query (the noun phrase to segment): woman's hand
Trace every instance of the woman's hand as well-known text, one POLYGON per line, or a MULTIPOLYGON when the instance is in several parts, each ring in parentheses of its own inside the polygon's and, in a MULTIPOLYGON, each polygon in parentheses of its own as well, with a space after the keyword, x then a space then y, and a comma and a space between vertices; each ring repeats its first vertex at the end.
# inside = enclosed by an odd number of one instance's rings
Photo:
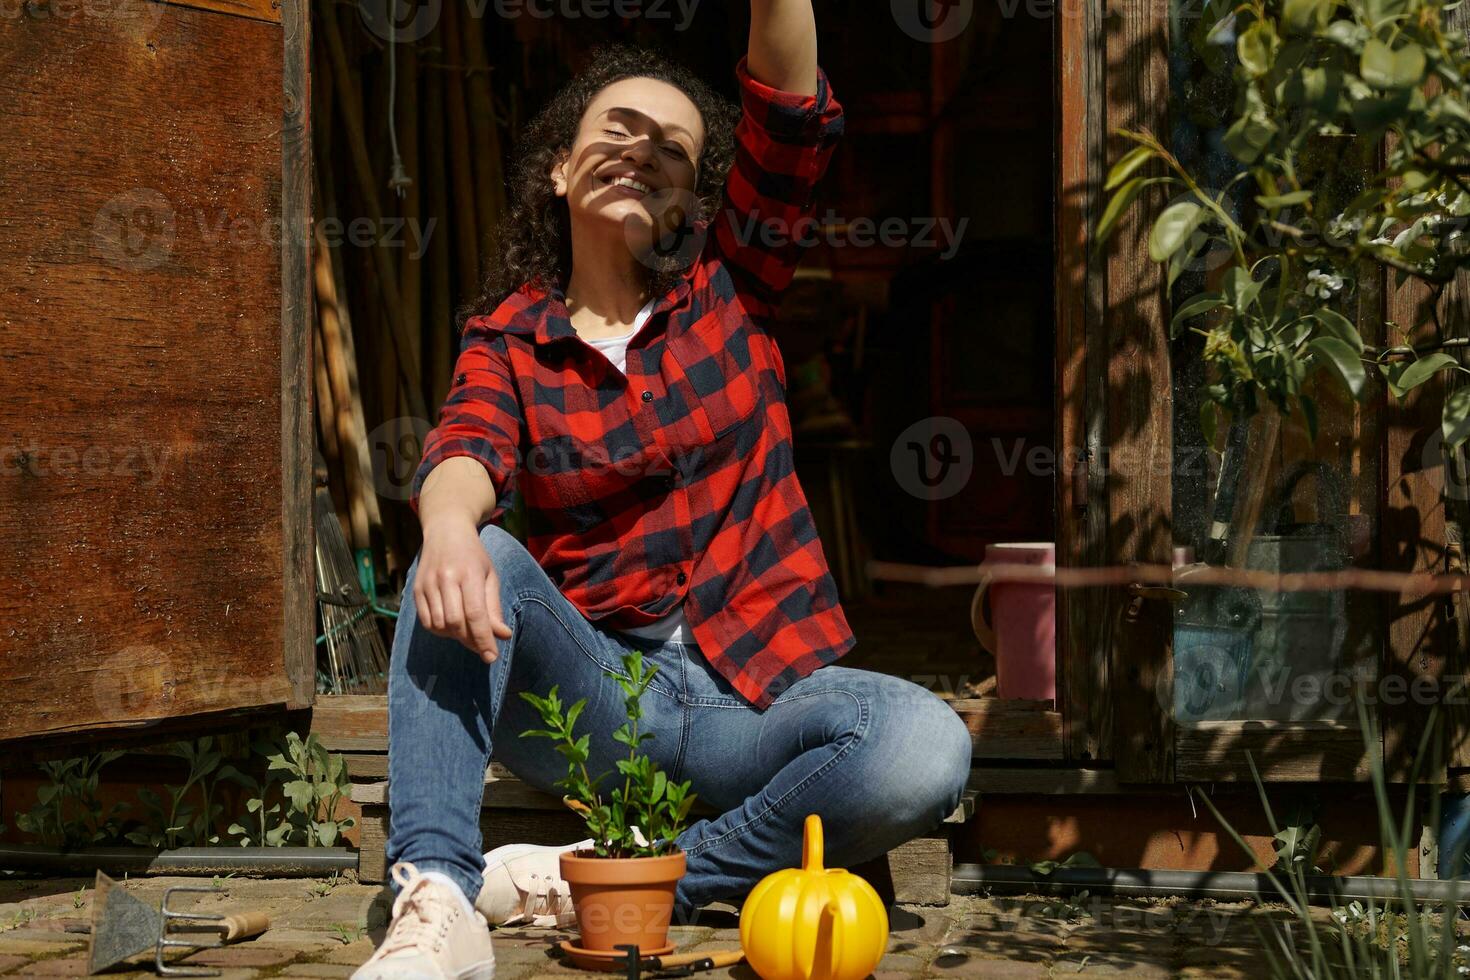
POLYGON ((420 622, 434 634, 454 639, 476 652, 485 663, 493 663, 498 657, 497 639, 509 640, 513 632, 505 622, 501 605, 499 576, 479 537, 474 521, 467 516, 446 515, 424 525, 424 539, 414 583, 413 596, 420 622))

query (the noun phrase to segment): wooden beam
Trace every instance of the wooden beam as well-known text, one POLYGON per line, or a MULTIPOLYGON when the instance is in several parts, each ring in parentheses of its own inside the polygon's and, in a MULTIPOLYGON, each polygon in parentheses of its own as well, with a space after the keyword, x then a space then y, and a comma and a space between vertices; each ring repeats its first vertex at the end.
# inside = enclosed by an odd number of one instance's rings
POLYGON ((269 0, 282 23, 284 48, 281 135, 282 158, 281 311, 281 411, 284 659, 291 692, 287 708, 310 706, 316 691, 314 535, 313 530, 313 423, 310 400, 312 385, 312 260, 308 236, 312 218, 311 186, 310 51, 309 0, 269 0))
POLYGON ((1058 760, 1063 758, 1062 733, 1062 717, 1050 701, 1027 701, 990 698, 977 699, 958 699, 949 702, 965 722, 973 736, 973 754, 975 758, 1058 760))
POLYGON ((1263 782, 1319 782, 1367 780, 1370 772, 1362 731, 1355 722, 1212 721, 1179 728, 1176 733, 1176 776, 1179 780, 1216 781, 1249 781, 1253 779, 1248 759, 1253 760, 1263 782))
MULTIPOLYGON (((1103 312, 1106 266, 1092 254, 1091 233, 1098 215, 1104 162, 1105 36, 1098 21, 1098 5, 1086 2, 1057 16, 1056 45, 1058 124, 1057 139, 1056 265, 1057 477, 1055 483, 1057 526, 1057 562, 1060 567, 1107 564, 1108 505, 1105 467, 1101 463, 1105 435, 1107 363, 1103 312)), ((1069 760, 1104 760, 1112 757, 1111 700, 1107 696, 1110 645, 1106 633, 1108 594, 1105 590, 1075 589, 1059 591, 1057 610, 1058 689, 1064 728, 1064 754, 1069 760)))
MULTIPOLYGON (((1100 353, 1107 357, 1107 479, 1109 534, 1107 554, 1110 561, 1168 564, 1172 561, 1172 386, 1168 329, 1169 316, 1164 271, 1148 256, 1147 235, 1165 200, 1162 195, 1145 195, 1118 224, 1107 250, 1106 339, 1100 353)), ((1112 590, 1112 614, 1100 627, 1114 626, 1106 693, 1114 703, 1116 723, 1114 754, 1120 778, 1130 782, 1165 783, 1173 780, 1173 733, 1169 707, 1158 691, 1167 683, 1171 660, 1173 607, 1165 600, 1132 598, 1124 589, 1112 590)), ((1146 130, 1168 139, 1168 5, 1152 0, 1118 0, 1107 7, 1107 129, 1146 130)), ((1132 144, 1119 136, 1109 141, 1109 159, 1118 159, 1132 144)))

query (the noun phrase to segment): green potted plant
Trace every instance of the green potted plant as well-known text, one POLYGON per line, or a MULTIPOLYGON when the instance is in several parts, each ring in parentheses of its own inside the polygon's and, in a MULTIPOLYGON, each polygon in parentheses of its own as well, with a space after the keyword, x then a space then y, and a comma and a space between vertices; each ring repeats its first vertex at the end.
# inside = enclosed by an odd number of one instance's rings
POLYGON ((642 714, 641 699, 658 669, 644 664, 641 652, 631 651, 621 660, 627 676, 607 671, 623 692, 627 721, 610 735, 627 748, 627 756, 616 761, 616 774, 610 770, 594 777, 588 770, 590 735, 573 731, 587 699, 563 707, 555 685, 544 698, 527 691, 520 694, 539 711, 545 728, 524 731, 521 736, 551 738, 567 763, 567 776, 556 784, 565 789, 564 802, 583 817, 594 847, 560 856, 560 869, 570 888, 584 950, 613 952, 618 945, 632 943, 649 953, 666 948, 676 885, 685 872, 685 854, 674 844, 695 801, 688 782, 674 783, 638 747, 654 735, 638 730, 642 714), (615 775, 612 787, 604 794, 603 777, 615 775))

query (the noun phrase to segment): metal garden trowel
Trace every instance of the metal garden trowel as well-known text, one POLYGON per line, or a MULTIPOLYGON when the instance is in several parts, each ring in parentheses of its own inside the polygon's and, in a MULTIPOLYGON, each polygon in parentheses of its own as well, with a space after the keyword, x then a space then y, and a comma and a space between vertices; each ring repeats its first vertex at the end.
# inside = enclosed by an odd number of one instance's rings
POLYGON ((117 882, 99 871, 96 878, 91 927, 91 945, 88 962, 89 974, 95 974, 128 958, 151 948, 155 950, 155 966, 159 974, 173 976, 218 976, 220 970, 166 965, 163 959, 165 949, 183 947, 199 949, 216 948, 228 942, 259 935, 270 927, 269 917, 263 911, 230 915, 172 910, 169 906, 171 895, 180 892, 214 893, 213 888, 182 886, 167 888, 157 910, 118 886, 117 882), (219 941, 200 942, 169 938, 168 925, 171 920, 193 920, 213 923, 207 929, 220 931, 219 941))

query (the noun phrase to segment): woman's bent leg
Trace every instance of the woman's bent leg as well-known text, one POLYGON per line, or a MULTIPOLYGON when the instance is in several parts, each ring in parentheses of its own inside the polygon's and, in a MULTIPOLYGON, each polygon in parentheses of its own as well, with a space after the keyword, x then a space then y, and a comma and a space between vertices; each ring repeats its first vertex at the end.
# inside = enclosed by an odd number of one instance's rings
MULTIPOLYGON (((389 801, 391 816, 388 861, 410 861, 421 871, 439 871, 450 877, 472 901, 481 887, 484 864, 480 823, 485 773, 492 751, 522 778, 544 789, 566 774, 566 763, 549 740, 519 737, 522 730, 541 727, 539 716, 517 694, 523 690, 545 695, 554 684, 565 706, 585 697, 587 704, 576 726, 579 733, 592 733, 589 767, 594 772, 612 771, 619 746, 609 734, 626 720, 620 690, 603 672, 623 673, 620 660, 627 645, 596 628, 564 597, 518 540, 494 525, 483 528, 480 536, 500 575, 502 608, 513 637, 499 643, 500 656, 489 666, 459 642, 432 634, 419 623, 411 596, 417 561, 410 567, 392 652, 389 680, 389 801)), ((645 699, 645 730, 660 736, 643 748, 666 767, 678 750, 681 718, 673 680, 659 676, 645 699)))
POLYGON ((940 824, 959 803, 969 775, 972 738, 953 708, 925 689, 898 677, 833 665, 818 670, 789 687, 762 713, 750 708, 708 671, 691 668, 691 725, 688 756, 683 774, 705 801, 726 810, 720 817, 695 823, 678 839, 688 857, 688 872, 678 891, 679 914, 712 900, 740 900, 765 874, 799 865, 805 817, 814 812, 822 818, 828 867, 844 867, 874 858, 940 824))

